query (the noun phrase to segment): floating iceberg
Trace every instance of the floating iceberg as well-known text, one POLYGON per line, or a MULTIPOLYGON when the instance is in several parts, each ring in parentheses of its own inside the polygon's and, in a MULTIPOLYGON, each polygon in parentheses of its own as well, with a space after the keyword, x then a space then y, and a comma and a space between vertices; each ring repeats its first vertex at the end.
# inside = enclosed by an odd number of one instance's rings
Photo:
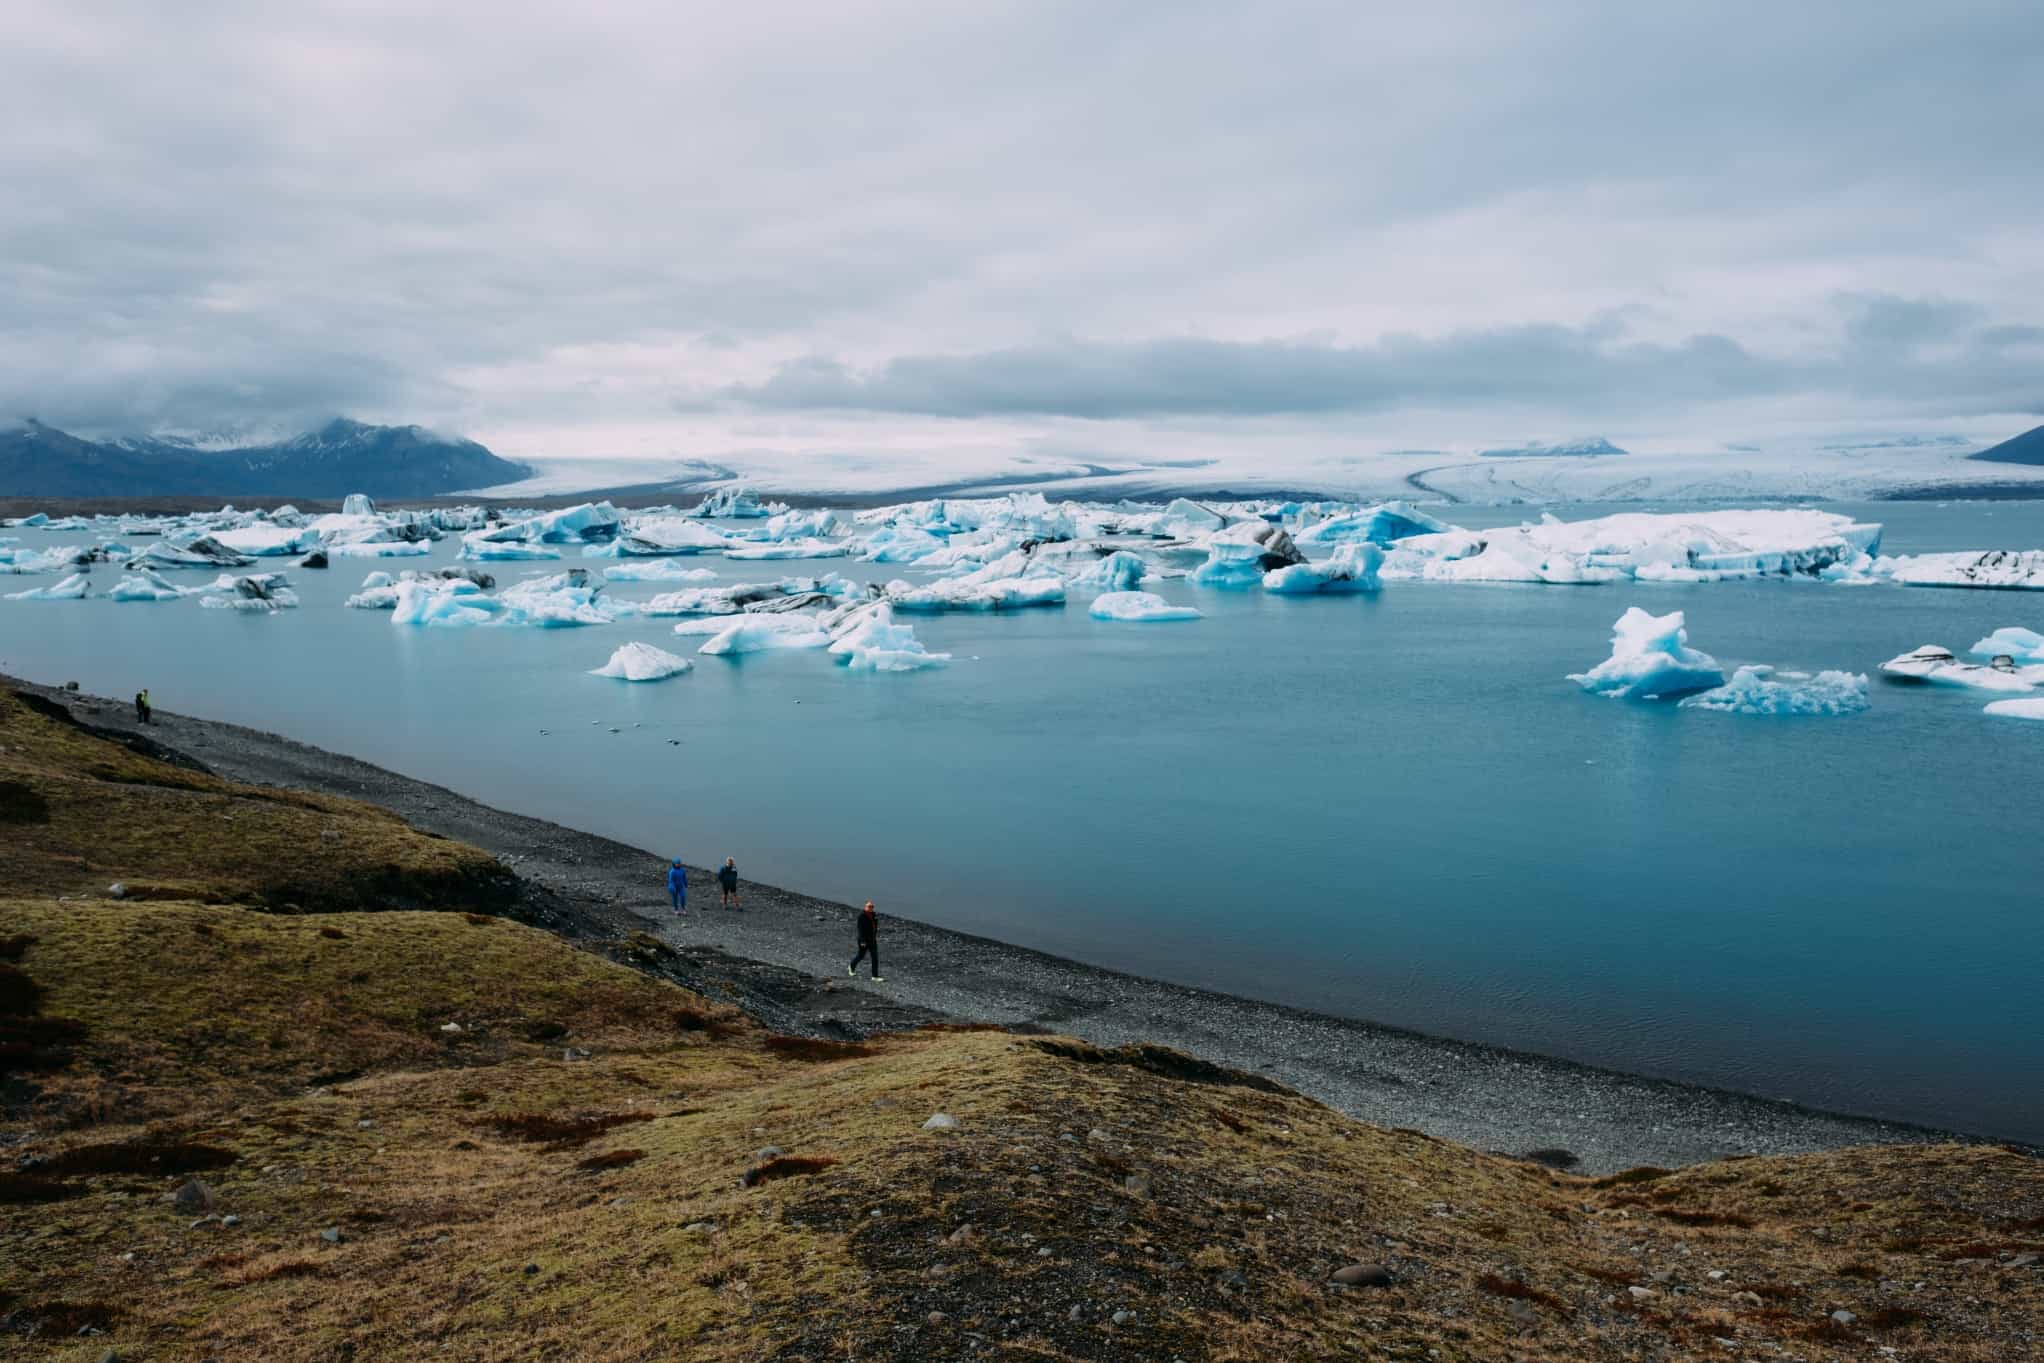
POLYGON ((78 572, 53 585, 8 594, 6 599, 17 601, 73 600, 88 598, 93 595, 89 575, 78 572))
POLYGON ((491 623, 498 618, 502 610, 500 603, 484 594, 474 583, 460 579, 430 578, 410 578, 393 586, 393 624, 425 627, 454 628, 472 627, 491 623))
POLYGON ((1452 528, 1444 522, 1418 511, 1401 500, 1346 513, 1314 518, 1309 525, 1302 519, 1302 528, 1294 538, 1301 543, 1340 543, 1352 540, 1361 540, 1384 546, 1412 536, 1444 532, 1452 528))
POLYGON ((180 543, 165 541, 151 545, 127 565, 130 570, 202 568, 207 569, 247 567, 254 560, 231 549, 212 536, 200 535, 180 543))
POLYGON ((918 562, 947 548, 947 541, 921 528, 912 526, 884 526, 869 536, 859 557, 865 561, 887 563, 909 563, 918 562))
POLYGON ((895 623, 889 603, 883 601, 857 607, 829 628, 829 654, 855 671, 904 672, 947 666, 951 654, 929 652, 915 636, 912 626, 895 623))
POLYGON ((768 517, 774 509, 761 505, 748 489, 740 487, 719 488, 705 497, 704 501, 688 514, 701 518, 728 519, 747 519, 768 517))
POLYGON ((471 532, 463 537, 465 546, 515 542, 564 544, 586 544, 615 540, 622 530, 622 519, 615 507, 608 502, 582 504, 557 511, 539 514, 491 529, 471 532))
POLYGON ((1975 643, 1969 651, 1975 655, 1991 657, 2006 656, 2017 662, 2044 662, 2044 635, 2019 627, 2002 627, 1975 643))
POLYGON ((204 589, 180 589, 154 572, 143 570, 139 573, 122 578, 108 593, 110 599, 119 602, 154 602, 179 599, 186 595, 204 589))
POLYGON ((1380 587, 1379 570, 1385 554, 1373 541, 1345 542, 1324 562, 1295 564, 1268 572, 1263 579, 1264 590, 1280 594, 1303 594, 1372 591, 1380 587))
POLYGON ((1784 715, 1835 716, 1857 713, 1869 707, 1867 676, 1832 670, 1813 675, 1797 672, 1776 673, 1767 666, 1741 666, 1727 684, 1683 698, 1679 707, 1761 716, 1784 715))
POLYGON ((460 553, 462 558, 477 561, 534 561, 557 560, 563 556, 559 550, 543 543, 493 541, 465 539, 460 553))
POLYGON ((1883 560, 1883 566, 1896 583, 1909 586, 2020 590, 2044 590, 2044 550, 1921 554, 1883 560))
POLYGON ((1949 649, 1935 645, 1925 645, 1884 662, 1879 669, 1883 675, 1893 679, 2000 692, 2029 692, 2044 682, 2044 665, 1984 665, 1960 662, 1949 649))
POLYGON ((593 553, 584 551, 592 556, 635 557, 657 557, 720 552, 730 546, 731 540, 718 531, 695 520, 679 516, 667 515, 638 520, 608 545, 593 553))
POLYGON ((1586 673, 1568 676, 1587 691, 1615 698, 1663 698, 1723 685, 1725 679, 1718 662, 1707 654, 1688 646, 1683 611, 1656 617, 1632 606, 1615 622, 1611 656, 1586 673))
POLYGON ((831 642, 830 636, 821 630, 813 618, 787 614, 745 614, 730 620, 700 648, 700 654, 715 656, 732 656, 759 651, 826 647, 831 642))
POLYGON ((899 580, 887 584, 886 595, 899 610, 924 613, 959 610, 986 611, 1014 610, 1037 606, 1063 605, 1067 593, 1063 579, 1056 577, 981 578, 976 575, 940 581, 920 588, 899 580))
POLYGON ((342 515, 352 517, 370 517, 376 515, 376 509, 373 501, 367 494, 355 493, 346 495, 343 501, 342 515))
POLYGON ((1216 532, 1200 542, 1209 556, 1191 575, 1191 580, 1201 586, 1231 588, 1253 587, 1264 581, 1266 574, 1305 561, 1288 533, 1275 524, 1263 521, 1246 521, 1216 532))
POLYGON ((821 559, 846 556, 851 552, 851 546, 846 543, 813 538, 752 544, 734 544, 725 551, 726 559, 735 560, 821 559))
POLYGON ((693 665, 691 661, 648 644, 633 641, 619 647, 604 666, 593 670, 592 675, 637 682, 658 681, 690 671, 693 665))
POLYGON ((622 563, 602 569, 602 574, 608 581, 709 582, 717 578, 717 573, 707 568, 685 567, 670 559, 663 558, 635 563, 622 563))
POLYGON ((608 624, 641 612, 633 603, 613 601, 603 596, 604 583, 592 581, 586 570, 576 570, 523 582, 500 593, 496 601, 503 609, 499 624, 545 628, 557 628, 608 624))
POLYGON ((1149 572, 1149 564, 1140 556, 1132 552, 1116 550, 1078 572, 1072 579, 1074 585, 1112 592, 1124 592, 1136 590, 1149 572))
POLYGON ((300 601, 281 573, 244 576, 224 575, 200 591, 200 606, 213 609, 230 609, 246 613, 269 613, 297 607, 300 601))
POLYGON ((2023 698, 1990 702, 1984 708, 1984 713, 1991 716, 2029 720, 2044 720, 2044 697, 2023 698))
POLYGON ((331 543, 326 547, 329 557, 380 558, 425 556, 431 553, 431 544, 426 541, 376 540, 331 543))
POLYGON ((1095 598, 1090 608, 1090 614, 1095 619, 1120 622, 1157 622, 1190 620, 1201 618, 1202 612, 1193 607, 1173 606, 1157 595, 1142 591, 1107 592, 1095 598))
POLYGON ((243 527, 218 531, 212 538, 234 552, 255 557, 290 556, 306 553, 317 543, 318 537, 306 528, 264 523, 256 523, 243 527))
POLYGON ((1767 576, 1820 576, 1828 569, 1855 562, 1878 548, 1882 527, 1828 512, 1804 510, 1756 510, 1672 514, 1626 513, 1572 523, 1546 516, 1538 523, 1482 532, 1457 530, 1400 538, 1388 556, 1383 576, 1431 581, 1510 581, 1574 585, 1630 580, 1707 582, 1767 576))

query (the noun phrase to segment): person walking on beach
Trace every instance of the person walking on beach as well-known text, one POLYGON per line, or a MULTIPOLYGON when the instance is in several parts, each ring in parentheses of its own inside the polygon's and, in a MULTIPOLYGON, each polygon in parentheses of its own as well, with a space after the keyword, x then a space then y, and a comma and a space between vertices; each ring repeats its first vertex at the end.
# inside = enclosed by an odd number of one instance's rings
POLYGON ((673 908, 672 913, 678 917, 684 914, 686 902, 686 874, 682 861, 675 858, 667 874, 667 886, 673 908))
POLYGON ((723 906, 727 908, 739 908, 740 904, 737 887, 738 881, 734 858, 727 857, 723 866, 718 869, 716 876, 721 888, 723 906))
POLYGON ((871 958, 870 977, 873 982, 885 982, 879 973, 880 965, 877 938, 877 916, 873 901, 867 901, 857 920, 857 935, 858 949, 848 968, 848 975, 855 976, 857 965, 870 954, 871 958))
POLYGON ((149 692, 145 687, 135 697, 134 704, 138 722, 144 724, 153 723, 149 692))

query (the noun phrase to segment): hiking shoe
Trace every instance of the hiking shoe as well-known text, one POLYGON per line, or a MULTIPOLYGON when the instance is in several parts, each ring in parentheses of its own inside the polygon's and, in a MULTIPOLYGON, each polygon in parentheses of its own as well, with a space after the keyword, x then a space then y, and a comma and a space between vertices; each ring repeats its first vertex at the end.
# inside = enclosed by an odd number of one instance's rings
POLYGON ((870 977, 870 982, 875 983, 885 982, 883 977, 875 975, 870 977))
POLYGON ((847 973, 849 977, 856 977, 856 966, 848 966, 847 973))

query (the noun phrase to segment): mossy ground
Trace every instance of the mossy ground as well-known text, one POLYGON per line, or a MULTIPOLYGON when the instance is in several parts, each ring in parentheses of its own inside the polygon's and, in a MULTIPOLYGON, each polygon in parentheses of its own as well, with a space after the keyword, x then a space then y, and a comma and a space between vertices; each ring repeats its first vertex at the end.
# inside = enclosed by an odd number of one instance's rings
POLYGON ((0 903, 0 941, 11 941, 40 1015, 77 1024, 63 1067, 21 1075, 5 1130, 12 1179, 47 1199, 0 1206, 0 1355, 95 1361, 111 1343, 124 1359, 1050 1360, 1908 1358, 1982 1363, 2038 1356, 2044 1277, 2021 1257, 2044 1251, 2044 1173, 2033 1159, 1994 1147, 1892 1148, 1731 1162, 1596 1182, 1353 1120, 1294 1094, 1154 1050, 1111 1051, 995 1031, 925 1030, 838 1049, 788 1045, 697 996, 514 922, 405 911, 280 918, 228 904, 59 902, 48 885, 13 886, 0 903), (1328 1274, 1353 1261, 1389 1267, 1393 1286, 1343 1289, 1328 1274), (168 1201, 196 1168, 214 1196, 210 1215, 168 1201), (792 1173, 743 1186, 773 1146, 792 1173), (938 1110, 958 1118, 955 1131, 922 1129, 938 1110))

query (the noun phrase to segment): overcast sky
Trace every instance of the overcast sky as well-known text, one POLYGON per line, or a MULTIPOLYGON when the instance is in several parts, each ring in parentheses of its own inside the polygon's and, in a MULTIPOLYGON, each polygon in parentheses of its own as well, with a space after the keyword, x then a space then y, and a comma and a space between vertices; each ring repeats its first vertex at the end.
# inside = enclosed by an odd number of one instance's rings
POLYGON ((1715 448, 1771 429, 2008 431, 2044 415, 2044 21, 2036 1, 1708 3, 1152 4, 874 4, 178 3, 12 0, 0 8, 0 411, 90 431, 304 425, 334 413, 463 429, 519 453, 594 454, 854 446, 889 439, 1124 448, 1258 438, 1445 447, 1594 433, 1715 448))

